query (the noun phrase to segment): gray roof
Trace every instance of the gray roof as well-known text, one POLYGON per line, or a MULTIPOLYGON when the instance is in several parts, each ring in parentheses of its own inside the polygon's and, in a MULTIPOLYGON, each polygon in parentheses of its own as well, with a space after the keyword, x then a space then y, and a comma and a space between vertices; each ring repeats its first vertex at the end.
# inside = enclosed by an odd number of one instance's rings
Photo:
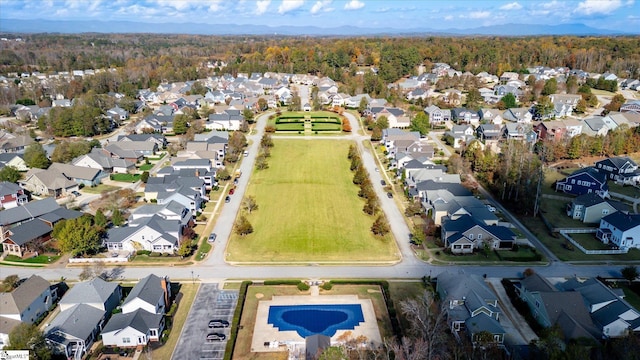
POLYGON ((472 334, 476 334, 483 331, 487 331, 492 334, 506 334, 506 332, 502 326, 500 325, 498 321, 484 313, 481 313, 473 317, 469 318, 465 321, 465 325, 468 331, 472 334))
POLYGON ((100 174, 101 170, 87 167, 77 166, 69 164, 59 163, 52 163, 49 168, 51 170, 56 170, 70 178, 86 180, 93 180, 100 174))
POLYGON ((91 279, 93 280, 78 283, 70 289, 60 301, 60 304, 73 304, 96 303, 100 303, 104 304, 114 292, 116 292, 119 285, 118 283, 104 281, 100 278, 91 279))
POLYGON ((536 273, 528 276, 524 278, 521 282, 522 287, 526 289, 531 292, 553 292, 558 291, 546 278, 536 273))
POLYGON ((32 275, 15 289, 9 293, 6 292, 0 293, 0 305, 2 308, 2 312, 6 314, 20 314, 28 307, 44 292, 50 288, 51 284, 40 276, 36 275, 32 275))
POLYGON ((35 219, 24 223, 10 229, 11 234, 8 238, 17 245, 22 246, 33 240, 46 235, 53 230, 51 226, 43 221, 39 219, 35 219))
POLYGON ((76 182, 70 179, 64 174, 58 170, 54 168, 50 169, 34 169, 29 170, 26 175, 24 182, 25 182, 32 176, 40 180, 44 185, 48 189, 52 190, 63 189, 67 189, 76 186, 76 182))
POLYGON ((8 225, 27 220, 35 218, 60 208, 60 207, 53 198, 47 198, 40 200, 32 201, 22 206, 17 207, 0 211, 0 225, 8 225))
POLYGON ((45 329, 47 339, 64 344, 66 339, 77 339, 86 340, 96 328, 105 315, 104 311, 88 305, 80 303, 75 305, 70 308, 60 312, 45 329), (61 336, 55 332, 59 332, 67 336, 61 336))
POLYGON ((586 193, 575 198, 573 201, 574 204, 583 205, 586 207, 589 207, 606 201, 602 198, 602 197, 595 193, 586 193))
POLYGON ((602 218, 602 220, 607 222, 622 231, 626 231, 634 228, 640 226, 640 214, 625 214, 619 211, 608 215, 602 218))
POLYGON ((54 224, 61 220, 75 219, 83 215, 83 212, 64 208, 61 207, 53 211, 38 217, 38 219, 45 221, 49 223, 54 224))
POLYGON ((142 279, 136 284, 127 297, 123 304, 127 304, 137 298, 142 300, 147 303, 154 305, 158 302, 158 299, 164 297, 165 292, 162 286, 163 279, 153 274, 151 274, 146 277, 142 279))
POLYGON ((452 273, 447 270, 441 273, 437 276, 438 286, 442 288, 446 293, 446 299, 460 299, 467 298, 473 292, 485 300, 496 301, 497 299, 496 295, 491 292, 480 276, 473 274, 467 274, 463 272, 457 273, 452 273))
POLYGON ((111 318, 102 331, 104 333, 121 330, 130 327, 142 333, 146 334, 149 329, 159 329, 163 316, 162 314, 154 314, 142 309, 139 309, 130 313, 117 313, 111 318))
POLYGON ((1 181, 3 182, 0 182, 0 196, 15 194, 22 189, 21 187, 14 183, 9 182, 5 181, 1 181))
POLYGON ((633 309, 628 305, 621 301, 615 301, 603 307, 592 313, 592 317, 595 322, 601 326, 605 326, 617 320, 622 313, 633 309))

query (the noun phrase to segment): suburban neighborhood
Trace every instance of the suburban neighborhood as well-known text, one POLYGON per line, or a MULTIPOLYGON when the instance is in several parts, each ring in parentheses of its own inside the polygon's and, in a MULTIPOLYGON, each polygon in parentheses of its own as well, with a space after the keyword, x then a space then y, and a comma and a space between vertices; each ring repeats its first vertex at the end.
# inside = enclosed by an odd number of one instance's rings
POLYGON ((402 358, 402 344, 429 359, 554 359, 553 350, 587 359, 591 350, 603 358, 619 358, 621 349, 636 349, 640 332, 640 171, 640 81, 617 72, 591 72, 571 67, 537 63, 493 73, 466 71, 456 58, 449 62, 418 60, 391 82, 382 81, 381 66, 354 58, 348 69, 332 72, 241 71, 231 58, 204 61, 191 78, 102 93, 82 88, 133 70, 125 65, 86 69, 71 67, 47 71, 8 71, 0 75, 0 90, 26 96, 6 104, 0 131, 0 280, 0 351, 28 351, 36 359, 353 359, 402 358), (371 88, 350 86, 351 76, 371 88))

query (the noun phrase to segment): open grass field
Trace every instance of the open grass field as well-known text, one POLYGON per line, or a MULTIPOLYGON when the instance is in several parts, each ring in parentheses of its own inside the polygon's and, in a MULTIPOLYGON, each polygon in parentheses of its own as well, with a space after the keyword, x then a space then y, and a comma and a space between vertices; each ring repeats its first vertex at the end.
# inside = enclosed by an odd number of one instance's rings
POLYGON ((391 235, 381 238, 372 235, 370 228, 375 219, 362 211, 365 201, 357 196, 358 187, 352 183, 352 175, 347 157, 350 142, 325 140, 314 141, 274 139, 268 170, 254 171, 246 193, 255 197, 259 209, 247 216, 254 229, 253 233, 243 237, 233 234, 227 249, 227 260, 242 262, 373 262, 397 260, 397 247, 391 235))

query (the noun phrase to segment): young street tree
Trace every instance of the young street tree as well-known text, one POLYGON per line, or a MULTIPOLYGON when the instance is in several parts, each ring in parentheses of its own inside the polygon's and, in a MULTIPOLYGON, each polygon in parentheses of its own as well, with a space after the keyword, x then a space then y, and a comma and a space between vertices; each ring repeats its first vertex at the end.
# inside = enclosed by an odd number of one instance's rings
POLYGON ((375 235, 383 236, 387 234, 390 230, 390 227, 388 222, 384 214, 380 214, 376 219, 373 224, 371 228, 371 230, 374 234, 375 235))
POLYGON ((623 277, 624 278, 630 282, 634 281, 640 274, 638 271, 637 267, 635 266, 630 265, 621 269, 621 273, 623 277))
POLYGON ((235 233, 241 236, 247 235, 253 232, 253 228, 252 226, 244 214, 238 218, 238 219, 235 225, 235 233))
POLYGON ((258 209, 258 205, 256 201, 254 196, 246 196, 243 201, 243 207, 250 215, 252 211, 254 211, 258 209))

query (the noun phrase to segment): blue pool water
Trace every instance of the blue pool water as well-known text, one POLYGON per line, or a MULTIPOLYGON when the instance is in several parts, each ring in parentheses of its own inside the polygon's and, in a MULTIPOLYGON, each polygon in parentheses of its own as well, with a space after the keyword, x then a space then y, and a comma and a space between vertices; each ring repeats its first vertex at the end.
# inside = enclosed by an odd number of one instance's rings
POLYGON ((273 305, 269 307, 268 323, 282 331, 295 331, 303 338, 316 334, 322 334, 330 337, 334 335, 337 330, 352 330, 364 320, 362 309, 360 304, 345 304, 341 305, 273 305))

